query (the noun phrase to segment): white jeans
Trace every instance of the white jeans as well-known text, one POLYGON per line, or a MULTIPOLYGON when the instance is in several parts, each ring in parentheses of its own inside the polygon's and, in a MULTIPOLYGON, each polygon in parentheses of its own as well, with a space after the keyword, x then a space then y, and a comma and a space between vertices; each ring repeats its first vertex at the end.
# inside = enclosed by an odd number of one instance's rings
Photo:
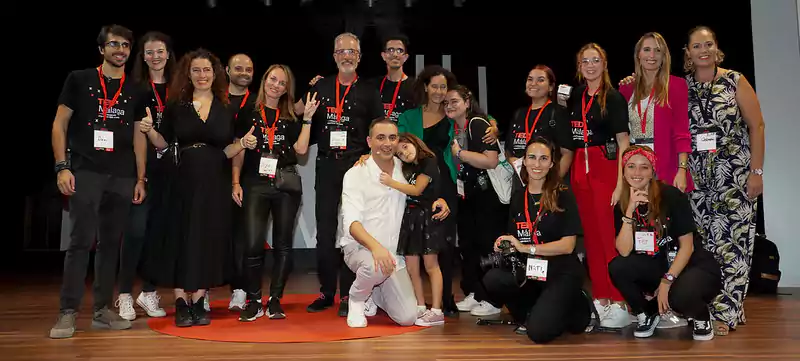
POLYGON ((350 300, 356 302, 364 302, 371 296, 376 305, 385 311, 393 321, 402 326, 413 326, 417 318, 417 303, 411 280, 405 267, 397 269, 388 277, 379 270, 375 270, 374 260, 370 251, 364 247, 357 244, 350 244, 344 248, 344 260, 348 267, 356 274, 356 278, 351 287, 349 293, 350 300))

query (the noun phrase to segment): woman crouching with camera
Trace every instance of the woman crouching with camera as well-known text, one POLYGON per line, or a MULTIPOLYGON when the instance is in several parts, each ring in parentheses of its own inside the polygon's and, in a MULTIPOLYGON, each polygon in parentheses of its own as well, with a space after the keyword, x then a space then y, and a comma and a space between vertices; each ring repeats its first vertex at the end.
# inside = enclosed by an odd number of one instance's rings
POLYGON ((693 339, 698 340, 711 340, 713 335, 708 306, 720 289, 720 270, 713 256, 702 247, 700 237, 694 236, 697 231, 688 197, 675 187, 658 181, 653 177, 656 171, 656 156, 651 148, 644 146, 631 146, 622 155, 624 185, 619 207, 615 207, 616 247, 620 255, 614 258, 609 265, 609 273, 612 281, 628 303, 633 314, 638 316, 638 324, 634 332, 635 337, 644 338, 652 336, 660 320, 660 315, 672 310, 688 319, 693 319, 693 339), (649 302, 647 296, 652 297, 649 302))
POLYGON ((560 182, 559 169, 560 153, 553 143, 542 137, 538 137, 527 143, 520 177, 527 186, 513 193, 510 204, 509 235, 500 236, 493 247, 496 253, 481 261, 482 265, 493 268, 486 273, 483 281, 491 298, 506 305, 518 327, 516 332, 527 335, 535 343, 548 343, 566 331, 573 333, 583 333, 590 320, 590 301, 583 295, 584 269, 574 251, 577 235, 582 232, 576 201, 572 192, 560 182))

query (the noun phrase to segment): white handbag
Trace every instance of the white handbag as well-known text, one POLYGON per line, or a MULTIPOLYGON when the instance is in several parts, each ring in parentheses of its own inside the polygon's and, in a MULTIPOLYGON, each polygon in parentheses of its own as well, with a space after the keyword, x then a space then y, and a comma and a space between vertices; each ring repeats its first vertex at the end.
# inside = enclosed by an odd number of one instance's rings
MULTIPOLYGON (((498 163, 495 168, 486 170, 495 191, 501 203, 509 205, 512 191, 512 178, 516 172, 515 172, 514 168, 507 160, 504 153, 503 148, 498 140, 495 141, 500 150, 498 153, 498 163)), ((472 138, 471 129, 471 122, 476 119, 479 119, 485 122, 491 127, 491 124, 486 119, 479 117, 473 117, 468 125, 470 138, 472 138)))

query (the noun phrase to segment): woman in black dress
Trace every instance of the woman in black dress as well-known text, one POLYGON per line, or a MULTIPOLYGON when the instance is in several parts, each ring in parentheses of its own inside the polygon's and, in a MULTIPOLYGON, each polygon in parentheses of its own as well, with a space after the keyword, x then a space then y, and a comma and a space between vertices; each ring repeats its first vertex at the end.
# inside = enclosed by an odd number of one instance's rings
POLYGON ((159 132, 153 129, 150 109, 141 125, 141 130, 159 150, 177 142, 177 154, 172 155, 178 166, 174 174, 168 212, 172 217, 166 237, 159 241, 152 242, 145 273, 148 280, 160 286, 174 288, 176 301, 175 323, 180 327, 210 324, 210 318, 203 306, 206 289, 224 285, 231 271, 230 257, 232 244, 231 225, 232 203, 230 197, 231 176, 225 164, 245 148, 253 149, 257 142, 252 129, 238 141, 234 141, 234 117, 237 109, 230 109, 226 91, 226 84, 221 61, 207 50, 200 49, 187 54, 182 58, 169 89, 171 97, 159 132))

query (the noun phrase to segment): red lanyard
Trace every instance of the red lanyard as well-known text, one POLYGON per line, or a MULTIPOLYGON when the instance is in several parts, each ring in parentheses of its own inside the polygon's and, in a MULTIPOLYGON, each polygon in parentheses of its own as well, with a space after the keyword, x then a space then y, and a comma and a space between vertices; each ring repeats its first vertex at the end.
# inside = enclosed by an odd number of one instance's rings
POLYGON ((280 113, 280 109, 275 109, 276 114, 275 119, 271 127, 267 127, 268 122, 265 115, 264 106, 262 106, 260 112, 265 126, 262 131, 266 130, 270 152, 272 153, 275 136, 277 125, 280 113))
POLYGON ((541 212, 543 207, 543 203, 544 202, 540 201, 540 206, 536 218, 536 230, 531 221, 529 211, 529 203, 528 198, 532 196, 530 194, 526 188, 525 193, 524 212, 525 214, 527 226, 531 233, 531 237, 534 244, 538 245, 539 243, 538 237, 536 233, 540 219, 541 212))
POLYGON ((582 110, 583 132, 583 136, 585 145, 589 144, 588 143, 588 137, 587 118, 587 114, 591 107, 595 96, 592 96, 587 104, 585 100, 585 97, 588 91, 589 87, 587 86, 583 93, 582 98, 582 110))
MULTIPOLYGON (((401 79, 397 84, 395 88, 391 102, 390 108, 388 109, 387 116, 390 117, 395 107, 396 101, 402 81, 405 76, 404 72, 403 74, 402 72, 401 79)), ((380 86, 379 91, 382 96, 382 92, 386 79, 388 78, 388 74, 387 76, 383 78, 380 86)), ((337 89, 338 91, 338 86, 337 89)))
POLYGON ((525 119, 525 123, 526 145, 528 141, 529 142, 532 135, 535 131, 536 125, 542 114, 544 109, 552 102, 549 99, 539 110, 538 114, 535 118, 533 125, 529 131, 529 125, 528 121, 530 113, 532 109, 532 103, 529 107, 525 119))
POLYGON ((655 89, 655 85, 651 91, 644 113, 642 113, 641 108, 641 102, 637 102, 637 112, 641 120, 641 131, 644 136, 646 133, 646 126, 647 122, 646 115, 647 117, 647 112, 650 106, 650 104, 654 96, 655 89))
POLYGON ((358 77, 357 75, 351 84, 347 86, 343 96, 342 95, 341 100, 339 96, 340 92, 340 84, 339 77, 337 74, 336 81, 336 119, 337 123, 341 123, 341 116, 343 109, 344 101, 350 90, 353 83, 355 83, 358 77))
POLYGON ((125 74, 123 73, 118 90, 110 102, 107 99, 107 91, 104 77, 103 76, 102 66, 98 66, 98 74, 101 87, 102 88, 104 97, 103 98, 102 108, 103 112, 103 122, 105 123, 107 118, 107 114, 108 110, 116 104, 117 100, 121 93, 122 88, 125 81, 125 74))
POLYGON ((240 104, 240 109, 242 109, 246 103, 248 98, 250 94, 249 89, 247 89, 245 94, 243 98, 241 103, 240 104))
MULTIPOLYGON (((157 101, 157 110, 160 114, 161 113, 163 112, 164 108, 162 101, 153 81, 151 80, 150 82, 157 101)), ((168 96, 167 94, 167 98, 168 100, 168 96)))

